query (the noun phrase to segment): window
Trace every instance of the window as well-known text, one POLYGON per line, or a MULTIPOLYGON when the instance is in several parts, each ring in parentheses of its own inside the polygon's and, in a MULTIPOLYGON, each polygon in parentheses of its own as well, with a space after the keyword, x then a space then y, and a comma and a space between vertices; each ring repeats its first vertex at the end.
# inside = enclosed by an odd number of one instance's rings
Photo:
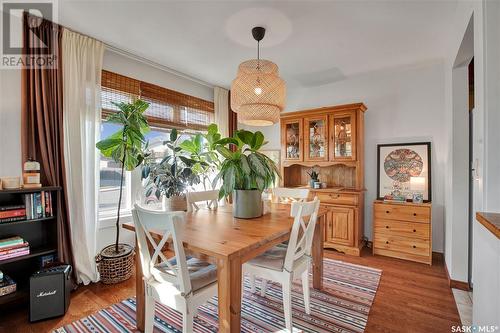
MULTIPOLYGON (((181 133, 180 141, 187 139, 194 133, 206 130, 207 126, 214 121, 214 103, 148 83, 107 71, 102 71, 102 83, 101 100, 103 121, 111 113, 118 110, 112 103, 124 102, 128 103, 140 98, 151 104, 145 113, 152 130, 146 136, 151 150, 159 161, 167 154, 168 148, 162 143, 169 138, 171 129, 176 127, 181 133)), ((121 166, 112 160, 101 156, 100 165, 99 214, 100 219, 115 217, 118 206, 121 166)), ((121 213, 126 213, 130 210, 133 201, 140 195, 144 195, 140 178, 140 172, 125 172, 123 182, 123 192, 121 204, 121 213)), ((120 126, 103 122, 101 126, 101 138, 105 138, 118 130, 120 126)))

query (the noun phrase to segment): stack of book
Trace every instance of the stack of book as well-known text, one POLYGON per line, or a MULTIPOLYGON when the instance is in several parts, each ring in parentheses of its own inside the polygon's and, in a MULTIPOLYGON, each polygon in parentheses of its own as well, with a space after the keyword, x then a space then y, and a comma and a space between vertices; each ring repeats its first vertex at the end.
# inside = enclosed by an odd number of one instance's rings
POLYGON ((26 194, 24 199, 25 205, 25 212, 27 219, 37 219, 42 218, 49 217, 53 216, 53 208, 52 197, 50 192, 41 191, 36 193, 26 194))
POLYGON ((14 205, 4 206, 0 207, 0 223, 11 222, 15 221, 24 220, 26 219, 26 211, 24 203, 19 205, 14 205))
POLYGON ((9 237, 11 238, 0 239, 0 261, 26 255, 30 253, 29 243, 25 241, 20 236, 9 237))
POLYGON ((1 278, 0 279, 0 296, 2 296, 10 294, 16 291, 16 283, 9 276, 5 275, 0 271, 1 278))

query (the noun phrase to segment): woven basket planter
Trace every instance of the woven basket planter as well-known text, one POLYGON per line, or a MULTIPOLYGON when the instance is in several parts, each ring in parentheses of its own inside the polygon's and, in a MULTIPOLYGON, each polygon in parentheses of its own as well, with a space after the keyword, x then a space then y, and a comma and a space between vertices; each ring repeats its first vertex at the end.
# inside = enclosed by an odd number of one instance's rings
POLYGON ((187 209, 187 202, 185 194, 180 196, 173 196, 169 198, 164 198, 164 209, 167 211, 186 211, 187 209))
POLYGON ((134 263, 134 248, 126 244, 119 244, 119 252, 115 253, 115 245, 113 244, 104 248, 96 258, 96 260, 101 282, 105 284, 115 284, 127 280, 132 276, 134 263))

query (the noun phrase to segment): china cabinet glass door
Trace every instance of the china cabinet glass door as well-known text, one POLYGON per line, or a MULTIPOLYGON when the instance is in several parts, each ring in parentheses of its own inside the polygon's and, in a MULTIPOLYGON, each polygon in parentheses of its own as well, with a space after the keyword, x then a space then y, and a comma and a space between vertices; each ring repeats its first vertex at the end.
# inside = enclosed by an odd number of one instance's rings
POLYGON ((327 116, 320 116, 313 118, 306 118, 305 121, 306 132, 305 139, 306 139, 305 146, 305 150, 306 160, 313 161, 317 161, 328 160, 328 126, 327 122, 328 120, 327 116))
POLYGON ((345 114, 332 115, 330 119, 330 130, 332 141, 332 145, 330 154, 331 160, 355 160, 356 158, 355 152, 356 148, 356 144, 355 140, 356 136, 355 131, 355 114, 351 113, 345 114))
POLYGON ((302 161, 303 159, 302 143, 303 133, 303 128, 302 119, 294 119, 282 122, 282 133, 284 133, 282 145, 282 154, 285 160, 302 161))

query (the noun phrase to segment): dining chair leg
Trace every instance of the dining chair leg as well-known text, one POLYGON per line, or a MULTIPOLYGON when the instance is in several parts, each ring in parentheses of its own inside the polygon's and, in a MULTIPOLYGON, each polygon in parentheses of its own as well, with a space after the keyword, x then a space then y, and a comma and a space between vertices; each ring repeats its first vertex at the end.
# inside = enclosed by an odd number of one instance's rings
POLYGON ((261 288, 260 293, 262 297, 265 297, 266 296, 267 280, 263 278, 261 280, 261 288))
POLYGON ((194 320, 194 314, 186 311, 187 312, 183 314, 183 333, 192 333, 194 324, 193 322, 194 320))
POLYGON ((306 270, 301 275, 304 300, 305 313, 306 312, 309 316, 310 314, 310 296, 309 277, 309 272, 310 271, 306 270))
POLYGON ((256 289, 255 282, 255 276, 254 274, 250 274, 249 279, 250 277, 250 287, 251 287, 250 291, 253 293, 255 293, 256 289))
POLYGON ((286 327, 289 332, 293 332, 292 317, 292 307, 291 286, 291 281, 286 281, 288 282, 282 282, 283 305, 284 309, 284 313, 285 323, 286 327))
POLYGON ((154 326, 155 308, 155 300, 152 296, 146 295, 145 300, 145 323, 144 332, 147 333, 152 333, 153 331, 154 326))

